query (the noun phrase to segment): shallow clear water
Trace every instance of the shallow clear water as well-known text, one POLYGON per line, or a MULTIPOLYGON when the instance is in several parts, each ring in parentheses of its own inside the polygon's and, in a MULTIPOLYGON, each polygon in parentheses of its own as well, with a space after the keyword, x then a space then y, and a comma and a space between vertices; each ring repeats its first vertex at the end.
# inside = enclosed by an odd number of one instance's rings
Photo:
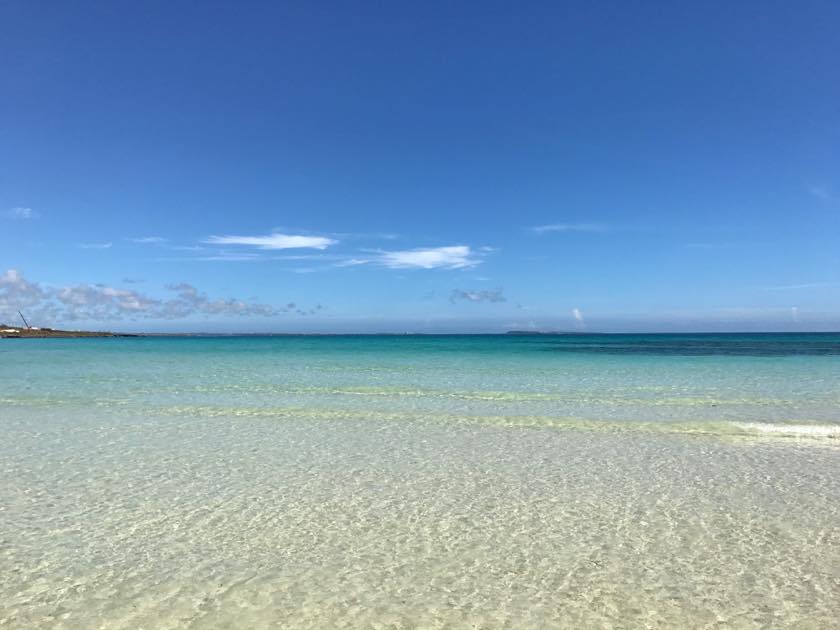
POLYGON ((0 345, 0 471, 0 626, 17 628, 336 627, 835 627, 840 611, 840 335, 650 336, 159 338, 66 340, 4 340, 0 345))

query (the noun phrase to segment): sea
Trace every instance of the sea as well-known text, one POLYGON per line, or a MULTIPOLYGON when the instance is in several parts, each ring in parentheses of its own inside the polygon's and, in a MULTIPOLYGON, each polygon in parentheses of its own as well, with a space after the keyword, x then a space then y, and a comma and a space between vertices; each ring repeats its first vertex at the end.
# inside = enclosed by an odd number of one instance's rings
POLYGON ((0 628, 136 629, 233 628, 840 628, 840 334, 521 335, 210 336, 0 340, 0 628))

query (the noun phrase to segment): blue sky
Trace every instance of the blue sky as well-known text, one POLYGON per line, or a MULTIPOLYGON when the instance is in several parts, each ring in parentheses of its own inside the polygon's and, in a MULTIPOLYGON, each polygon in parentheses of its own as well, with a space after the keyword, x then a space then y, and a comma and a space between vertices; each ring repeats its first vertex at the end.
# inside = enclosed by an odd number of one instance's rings
POLYGON ((148 2, 4 2, 0 12, 0 319, 9 321, 18 307, 41 325, 160 331, 500 331, 510 328, 582 330, 840 330, 840 54, 840 3, 649 3, 431 2, 427 3, 148 2))

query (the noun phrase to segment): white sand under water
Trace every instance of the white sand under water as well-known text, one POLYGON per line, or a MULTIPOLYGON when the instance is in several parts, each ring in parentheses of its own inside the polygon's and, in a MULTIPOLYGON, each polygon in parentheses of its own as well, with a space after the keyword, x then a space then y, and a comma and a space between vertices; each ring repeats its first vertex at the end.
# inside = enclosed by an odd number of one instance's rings
POLYGON ((307 417, 124 414, 115 419, 96 411, 72 417, 33 410, 5 419, 0 492, 0 627, 20 629, 329 628, 836 628, 840 617, 840 450, 831 441, 725 439, 710 436, 441 423, 307 417))

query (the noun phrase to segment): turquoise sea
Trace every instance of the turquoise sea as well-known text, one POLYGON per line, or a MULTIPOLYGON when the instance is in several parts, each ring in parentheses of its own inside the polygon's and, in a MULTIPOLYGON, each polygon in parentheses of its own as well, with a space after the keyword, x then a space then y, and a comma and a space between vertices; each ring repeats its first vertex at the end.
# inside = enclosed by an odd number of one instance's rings
POLYGON ((0 627, 9 628, 620 628, 833 628, 840 617, 840 334, 755 334, 747 335, 576 335, 177 337, 0 340, 0 627))

